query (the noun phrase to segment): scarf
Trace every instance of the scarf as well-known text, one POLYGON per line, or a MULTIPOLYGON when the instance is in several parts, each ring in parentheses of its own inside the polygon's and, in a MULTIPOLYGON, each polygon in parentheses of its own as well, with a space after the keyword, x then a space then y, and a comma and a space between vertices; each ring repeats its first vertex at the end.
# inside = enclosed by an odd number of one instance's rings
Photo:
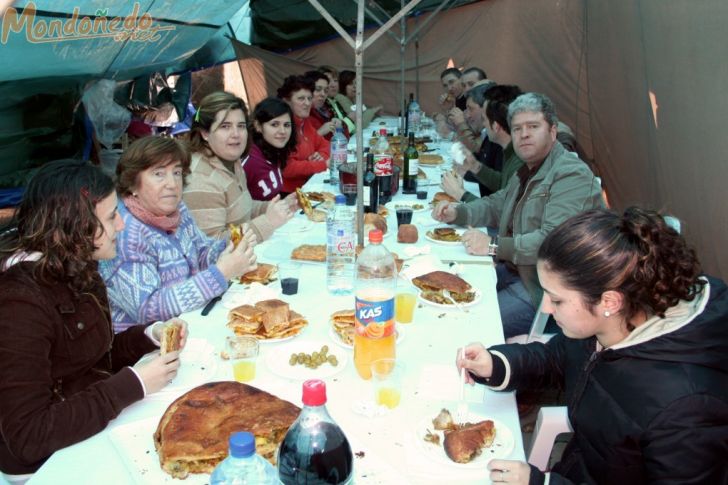
POLYGON ((179 208, 169 215, 163 216, 158 216, 153 214, 141 205, 137 198, 132 196, 127 196, 123 198, 124 204, 135 217, 146 224, 161 230, 169 234, 174 234, 180 223, 180 215, 179 208))

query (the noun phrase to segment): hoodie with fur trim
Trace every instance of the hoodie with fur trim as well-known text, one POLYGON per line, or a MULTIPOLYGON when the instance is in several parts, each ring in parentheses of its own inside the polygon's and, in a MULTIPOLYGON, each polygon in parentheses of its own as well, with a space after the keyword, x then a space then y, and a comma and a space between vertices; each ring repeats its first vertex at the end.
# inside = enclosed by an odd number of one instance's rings
MULTIPOLYGON (((494 356, 494 374, 486 383, 497 390, 561 388, 565 391, 570 420, 575 432, 562 457, 547 479, 550 484, 575 482, 625 485, 643 483, 728 483, 728 328, 728 289, 722 281, 706 277, 707 283, 692 302, 683 301, 667 310, 665 318, 653 317, 633 331, 625 340, 608 349, 600 349, 595 337, 578 341, 559 334, 546 344, 500 345, 489 349, 494 356)), ((532 483, 540 483, 544 476, 532 472, 532 483)))

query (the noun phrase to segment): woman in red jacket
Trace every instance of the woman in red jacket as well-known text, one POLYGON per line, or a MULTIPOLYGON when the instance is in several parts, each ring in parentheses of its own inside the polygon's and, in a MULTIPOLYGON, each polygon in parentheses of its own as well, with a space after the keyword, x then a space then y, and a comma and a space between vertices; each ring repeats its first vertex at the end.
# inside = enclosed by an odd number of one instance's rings
POLYGON ((278 96, 289 104, 293 111, 297 142, 295 150, 289 155, 283 174, 283 193, 294 192, 296 188, 303 186, 312 175, 327 170, 330 156, 330 143, 319 134, 309 118, 312 105, 313 92, 315 88, 314 83, 302 76, 289 76, 284 80, 284 84, 277 91, 278 96))
POLYGON ((337 128, 342 128, 345 136, 349 139, 349 133, 347 128, 337 116, 331 106, 327 102, 327 96, 329 85, 329 80, 326 75, 318 71, 313 70, 305 73, 304 76, 314 82, 314 88, 310 120, 317 129, 317 132, 330 142, 337 128))

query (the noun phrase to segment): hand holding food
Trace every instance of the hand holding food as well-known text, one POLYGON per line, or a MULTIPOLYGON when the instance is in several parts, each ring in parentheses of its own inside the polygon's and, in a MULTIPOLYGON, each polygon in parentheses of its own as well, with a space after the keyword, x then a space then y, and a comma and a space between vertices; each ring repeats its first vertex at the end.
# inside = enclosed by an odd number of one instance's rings
POLYGON ((441 187, 445 192, 456 200, 460 200, 465 192, 463 178, 453 171, 444 172, 441 182, 441 187))
POLYGON ((438 100, 439 104, 443 107, 443 109, 449 110, 450 109, 454 106, 455 100, 455 99, 451 94, 447 93, 442 93, 444 94, 441 94, 438 100))
POLYGON ((432 212, 432 217, 436 220, 446 223, 450 223, 454 221, 457 215, 456 209, 457 205, 455 202, 442 201, 438 202, 432 212))
MULTIPOLYGON (((232 242, 225 249, 217 260, 216 265, 225 278, 229 280, 253 270, 257 267, 256 262, 256 257, 253 251, 253 246, 249 243, 248 234, 247 232, 242 240, 235 248, 232 242)), ((255 236, 251 232, 251 236, 254 245, 255 240, 255 236)))
POLYGON ((294 216, 294 211, 290 211, 290 201, 285 200, 281 200, 280 196, 278 193, 274 198, 269 201, 266 210, 266 216, 269 222, 276 228, 280 227, 294 216))
POLYGON ((152 333, 155 339, 160 342, 160 353, 163 355, 167 353, 183 349, 186 343, 187 335, 187 324, 184 320, 177 318, 173 318, 165 322, 159 322, 155 323, 152 329, 152 333))
POLYGON ((142 381, 147 394, 151 394, 160 390, 173 380, 176 375, 180 365, 179 356, 180 351, 174 351, 161 355, 149 360, 141 360, 132 367, 142 381))
POLYGON ((449 111, 448 116, 449 121, 452 125, 457 126, 461 124, 466 122, 465 117, 463 112, 460 108, 454 107, 449 111))
POLYGON ((461 238, 466 250, 468 254, 485 256, 488 255, 488 247, 492 239, 485 233, 479 230, 473 229, 471 228, 462 234, 461 238))
POLYGON ((487 378, 492 375, 493 366, 492 357, 488 350, 480 343, 471 343, 463 348, 462 357, 458 348, 458 355, 456 359, 456 365, 459 373, 461 369, 466 369, 465 376, 466 381, 470 384, 474 384, 475 382, 470 374, 470 372, 480 377, 487 378))

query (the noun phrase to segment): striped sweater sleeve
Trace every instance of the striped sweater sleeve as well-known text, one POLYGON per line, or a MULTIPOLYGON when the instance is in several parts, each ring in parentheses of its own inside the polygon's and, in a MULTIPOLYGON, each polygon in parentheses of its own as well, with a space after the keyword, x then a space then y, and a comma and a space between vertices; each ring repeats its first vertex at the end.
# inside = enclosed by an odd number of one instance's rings
MULTIPOLYGON (((214 263, 225 246, 225 241, 216 241, 210 245, 199 248, 197 261, 189 262, 169 240, 147 235, 143 226, 139 223, 140 227, 128 226, 123 238, 118 244, 119 253, 108 273, 105 277, 112 306, 116 306, 141 323, 145 323, 168 319, 201 307, 212 298, 222 294, 227 288, 227 281, 214 263), (199 271, 190 274, 190 265, 199 266, 199 271)), ((177 232, 184 232, 182 228, 177 232)))

